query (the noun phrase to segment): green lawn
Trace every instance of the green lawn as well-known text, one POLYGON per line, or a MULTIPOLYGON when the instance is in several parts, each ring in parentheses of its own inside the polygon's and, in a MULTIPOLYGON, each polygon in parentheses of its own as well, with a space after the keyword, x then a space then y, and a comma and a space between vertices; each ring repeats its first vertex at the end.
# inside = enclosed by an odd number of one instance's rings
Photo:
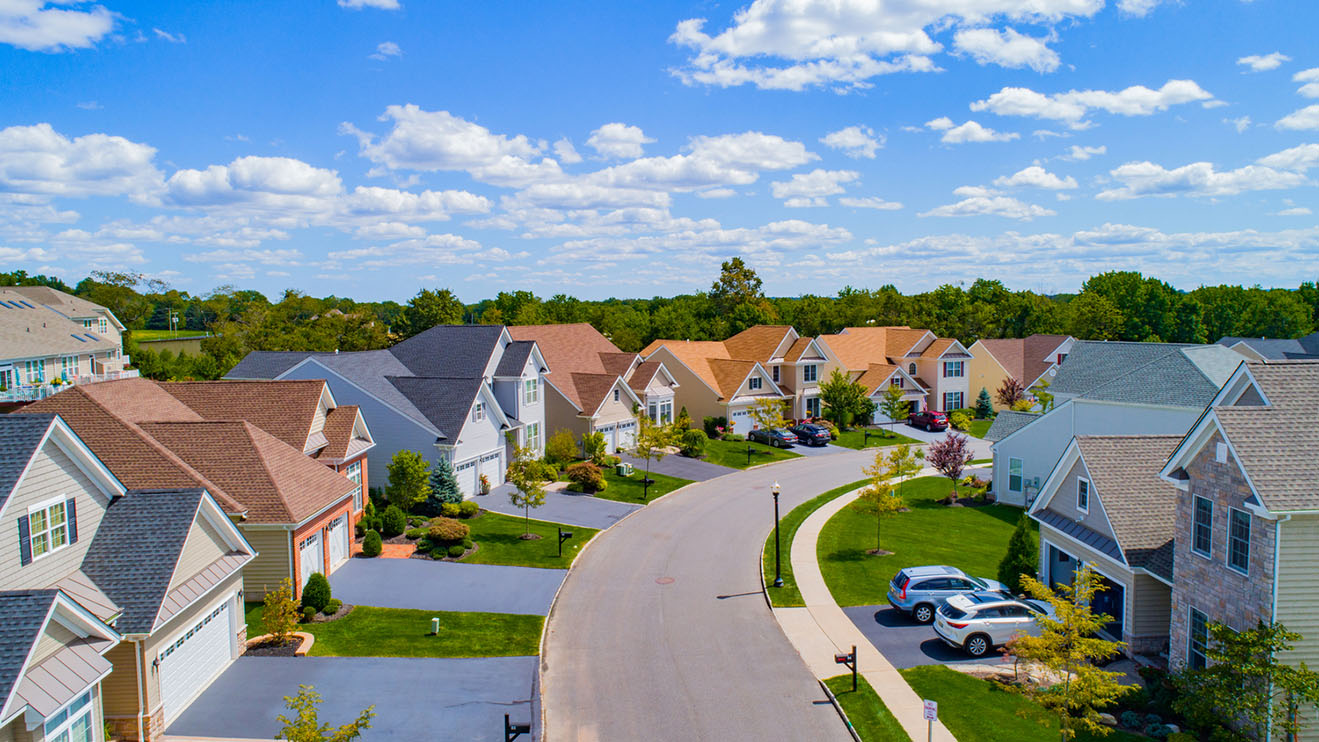
POLYGON ((594 529, 535 520, 530 520, 530 531, 543 537, 535 540, 523 540, 519 537, 526 531, 523 517, 512 516, 486 511, 479 517, 464 521, 471 529, 471 538, 480 546, 476 552, 463 559, 463 563, 503 565, 546 568, 568 568, 580 550, 598 531, 594 529), (558 558, 557 529, 560 525, 574 536, 563 544, 563 556, 558 558))
POLYGON ((854 729, 864 742, 909 742, 910 738, 864 677, 857 676, 857 691, 852 690, 851 673, 826 679, 825 684, 838 700, 854 729))
POLYGON ((739 469, 780 460, 800 457, 800 454, 787 450, 770 447, 759 443, 739 442, 732 442, 721 440, 710 440, 706 447, 705 460, 711 463, 739 469), (748 463, 747 449, 749 445, 753 452, 748 463))
MULTIPOLYGON (((542 616, 470 612, 450 612, 357 606, 345 617, 333 622, 300 624, 297 630, 311 634, 316 638, 309 656, 358 656, 446 658, 538 655, 543 620, 542 616), (429 635, 432 617, 439 617, 441 628, 438 636, 429 635)), ((248 635, 253 638, 264 633, 261 623, 262 603, 249 603, 246 607, 248 635)))
MULTIPOLYGON (((1057 719, 1028 698, 1004 689, 989 681, 971 677, 939 665, 930 665, 900 671, 908 682, 922 698, 937 701, 940 719, 960 742, 997 742, 1004 739, 1025 742, 1053 742, 1059 738, 1057 719)), ((1100 737, 1080 731, 1075 738, 1078 742, 1135 742, 1149 738, 1115 730, 1112 734, 1100 737)))
POLYGON ((992 424, 992 420, 974 419, 971 423, 969 430, 965 431, 970 435, 977 438, 983 439, 989 428, 992 424))
POLYGON ((823 576, 835 600, 842 606, 885 604, 888 584, 898 569, 908 566, 945 564, 960 568, 975 576, 994 578, 1012 530, 1022 510, 1000 504, 981 507, 950 508, 934 502, 950 493, 950 481, 941 477, 924 477, 904 483, 902 494, 910 511, 886 519, 882 526, 882 547, 895 554, 880 557, 865 553, 876 546, 876 524, 874 516, 847 507, 831 518, 822 531, 816 548, 823 576))
POLYGON ((887 428, 883 430, 871 430, 867 441, 864 431, 857 429, 841 432, 833 444, 857 450, 867 447, 875 447, 895 445, 904 443, 920 445, 921 441, 911 438, 887 428))
POLYGON ((169 339, 180 339, 192 337, 201 337, 207 335, 207 331, 183 330, 178 330, 176 335, 173 331, 165 330, 134 329, 130 331, 132 339, 137 341, 169 339))
MULTIPOLYGON (((633 477, 624 477, 617 474, 613 468, 609 468, 603 473, 608 484, 605 490, 596 493, 594 497, 628 503, 642 504, 644 469, 635 467, 633 477)), ((681 487, 690 484, 689 480, 653 473, 649 477, 653 481, 649 488, 647 501, 652 501, 681 487)))
POLYGON ((773 588, 775 562, 774 532, 770 530, 763 553, 763 573, 767 591, 773 605, 780 607, 795 607, 804 606, 804 602, 796 586, 789 556, 793 539, 802 522, 812 513, 826 503, 845 493, 865 485, 868 480, 860 480, 830 490, 800 505, 781 517, 780 526, 783 554, 781 569, 781 575, 784 581, 783 587, 773 588))

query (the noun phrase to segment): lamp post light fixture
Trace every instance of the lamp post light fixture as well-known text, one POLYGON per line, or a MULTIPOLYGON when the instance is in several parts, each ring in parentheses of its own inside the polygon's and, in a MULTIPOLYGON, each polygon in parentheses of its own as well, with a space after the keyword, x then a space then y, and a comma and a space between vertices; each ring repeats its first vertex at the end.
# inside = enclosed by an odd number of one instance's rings
POLYGON ((783 587, 784 582, 781 576, 781 553, 780 530, 779 504, 780 486, 778 482, 774 481, 772 485, 772 493, 774 502, 775 522, 775 561, 776 573, 773 585, 775 588, 783 587))

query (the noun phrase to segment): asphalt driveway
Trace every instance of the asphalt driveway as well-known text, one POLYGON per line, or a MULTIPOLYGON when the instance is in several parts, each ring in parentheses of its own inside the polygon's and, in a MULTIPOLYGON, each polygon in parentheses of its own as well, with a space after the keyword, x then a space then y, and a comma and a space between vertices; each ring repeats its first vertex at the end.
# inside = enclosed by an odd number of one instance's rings
POLYGON ((984 664, 1004 661, 998 653, 976 660, 962 651, 948 646, 936 635, 931 625, 918 624, 903 613, 887 605, 845 607, 843 611, 894 667, 902 669, 925 665, 942 664, 977 663, 984 664))
MULTIPOLYGON (((740 470, 678 455, 668 455, 658 461, 652 460, 650 467, 651 472, 698 482, 705 481, 740 470)), ((645 471, 646 464, 644 460, 620 453, 620 460, 631 463, 635 469, 645 471)))
POLYGON ((189 737, 272 739, 281 728, 277 716, 288 713, 283 698, 297 693, 300 684, 312 685, 323 697, 319 721, 336 726, 351 722, 362 709, 374 703, 376 715, 363 740, 413 740, 430 739, 486 741, 502 738, 504 713, 510 714, 513 721, 531 721, 539 738, 539 710, 535 706, 538 657, 451 659, 317 657, 291 658, 267 657, 240 657, 166 730, 168 734, 189 737))
MULTIPOLYGON (((622 503, 578 493, 546 492, 544 505, 531 511, 531 518, 538 520, 581 526, 602 530, 608 528, 641 506, 628 503, 622 503)), ((523 510, 512 505, 508 495, 515 488, 506 484, 493 489, 490 494, 474 497, 475 501, 484 509, 498 513, 520 517, 524 515, 523 510)))
POLYGON ((546 615, 556 592, 568 572, 564 570, 465 564, 418 559, 377 559, 354 558, 332 574, 329 579, 334 596, 349 604, 383 607, 446 611, 468 611, 546 615))

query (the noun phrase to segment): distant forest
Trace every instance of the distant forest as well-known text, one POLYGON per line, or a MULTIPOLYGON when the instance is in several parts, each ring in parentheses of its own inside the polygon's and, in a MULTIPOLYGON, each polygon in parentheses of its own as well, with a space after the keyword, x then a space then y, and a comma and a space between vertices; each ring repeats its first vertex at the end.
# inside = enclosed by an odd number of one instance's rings
POLYGON ((948 284, 927 292, 905 295, 891 284, 875 289, 846 287, 833 296, 768 297, 763 294, 761 278, 738 257, 726 261, 707 292, 646 299, 582 300, 562 293, 546 298, 518 289, 472 304, 462 304, 449 289, 423 290, 407 302, 362 302, 335 296, 315 298, 291 289, 273 301, 259 292, 226 286, 197 297, 136 273, 96 272, 71 287, 56 277, 0 272, 0 285, 48 285, 108 307, 130 329, 170 329, 170 316, 176 316, 179 329, 210 332, 201 355, 177 357, 168 352, 154 353, 126 341, 134 364, 144 375, 160 379, 217 379, 252 350, 350 351, 383 348, 435 325, 449 323, 528 324, 589 322, 625 351, 638 351, 655 338, 719 340, 755 324, 789 324, 808 337, 852 326, 910 325, 970 344, 980 338, 1021 337, 1036 333, 1063 333, 1086 339, 1205 343, 1227 336, 1294 338, 1313 332, 1319 324, 1319 288, 1311 281, 1290 290, 1221 285, 1180 291, 1163 281, 1134 272, 1109 272, 1090 277, 1076 294, 1045 295, 1008 289, 1000 281, 979 279, 968 288, 948 284))

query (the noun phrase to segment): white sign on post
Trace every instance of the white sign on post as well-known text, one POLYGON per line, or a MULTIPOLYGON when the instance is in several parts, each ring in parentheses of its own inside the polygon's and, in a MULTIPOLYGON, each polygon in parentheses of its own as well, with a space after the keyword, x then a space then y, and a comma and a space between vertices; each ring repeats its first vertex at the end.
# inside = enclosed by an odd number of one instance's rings
POLYGON ((931 722, 938 720, 937 712, 938 706, 937 702, 932 700, 924 700, 924 719, 931 722))

